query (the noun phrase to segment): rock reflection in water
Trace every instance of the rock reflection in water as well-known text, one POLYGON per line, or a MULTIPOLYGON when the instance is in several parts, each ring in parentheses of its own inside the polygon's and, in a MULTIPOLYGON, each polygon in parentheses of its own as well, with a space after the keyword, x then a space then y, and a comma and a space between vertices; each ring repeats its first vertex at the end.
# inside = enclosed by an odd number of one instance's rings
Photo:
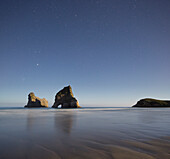
POLYGON ((29 112, 27 115, 27 130, 31 130, 34 124, 35 120, 35 119, 32 113, 29 112))
POLYGON ((27 126, 27 130, 31 131, 35 131, 39 130, 40 131, 41 129, 48 128, 51 126, 51 121, 53 117, 51 114, 50 117, 48 113, 46 113, 43 109, 41 113, 39 112, 40 110, 38 109, 36 110, 29 110, 27 113, 26 118, 27 124, 26 124, 27 126))
POLYGON ((54 121, 56 129, 59 129, 65 133, 70 134, 73 127, 76 121, 76 116, 75 112, 62 112, 60 116, 58 113, 57 113, 54 118, 55 121, 54 121))

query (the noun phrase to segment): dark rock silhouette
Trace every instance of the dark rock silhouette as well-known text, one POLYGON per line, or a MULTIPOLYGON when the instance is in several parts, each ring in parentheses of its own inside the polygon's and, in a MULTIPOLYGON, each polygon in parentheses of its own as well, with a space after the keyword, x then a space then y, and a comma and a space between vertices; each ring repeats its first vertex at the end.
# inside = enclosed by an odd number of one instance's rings
POLYGON ((80 107, 78 102, 77 100, 73 95, 72 89, 70 85, 66 87, 65 87, 57 93, 55 97, 55 101, 52 107, 54 108, 58 108, 59 105, 61 105, 61 108, 78 108, 80 107))
POLYGON ((33 92, 31 92, 28 96, 28 102, 26 106, 25 104, 25 107, 30 108, 44 107, 48 107, 48 102, 45 98, 41 99, 38 97, 37 98, 33 92))
POLYGON ((170 101, 164 100, 160 100, 148 98, 144 99, 142 99, 137 102, 138 103, 131 107, 170 107, 170 101))

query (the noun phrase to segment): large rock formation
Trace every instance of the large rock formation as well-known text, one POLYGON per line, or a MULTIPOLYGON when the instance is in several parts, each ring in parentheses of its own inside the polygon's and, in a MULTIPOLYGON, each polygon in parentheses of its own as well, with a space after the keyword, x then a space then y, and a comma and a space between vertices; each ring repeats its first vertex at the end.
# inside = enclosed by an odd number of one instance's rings
POLYGON ((61 108, 78 108, 80 107, 78 102, 77 100, 73 95, 72 89, 70 85, 66 87, 65 87, 57 93, 55 97, 55 101, 52 107, 54 108, 58 108, 59 105, 61 105, 61 108))
POLYGON ((48 107, 48 102, 45 98, 41 99, 38 97, 37 98, 33 92, 31 92, 28 96, 28 101, 27 105, 24 106, 30 108, 44 107, 48 107))
POLYGON ((142 99, 137 102, 138 103, 133 106, 134 107, 146 107, 144 108, 149 107, 170 107, 170 101, 162 100, 160 100, 147 98, 146 99, 142 99))

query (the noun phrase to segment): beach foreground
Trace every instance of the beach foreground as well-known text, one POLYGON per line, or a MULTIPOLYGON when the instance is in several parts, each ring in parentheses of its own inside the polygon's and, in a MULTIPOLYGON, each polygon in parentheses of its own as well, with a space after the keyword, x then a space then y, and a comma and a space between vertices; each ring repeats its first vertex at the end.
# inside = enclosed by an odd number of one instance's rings
POLYGON ((141 158, 145 159, 162 158, 166 159, 170 158, 170 108, 160 108, 156 109, 142 108, 95 108, 69 109, 51 109, 47 108, 41 109, 1 109, 0 110, 0 159, 48 159, 73 159, 80 158, 95 159, 93 158, 104 159, 136 159, 141 158))

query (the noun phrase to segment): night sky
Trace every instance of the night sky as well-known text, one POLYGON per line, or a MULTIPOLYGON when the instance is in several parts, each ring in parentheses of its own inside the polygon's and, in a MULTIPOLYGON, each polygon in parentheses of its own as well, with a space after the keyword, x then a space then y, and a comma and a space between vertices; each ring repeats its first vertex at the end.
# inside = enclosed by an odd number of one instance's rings
POLYGON ((142 98, 149 97, 163 99, 170 99, 170 0, 0 0, 0 71, 1 75, 0 80, 0 106, 24 106, 27 102, 27 95, 32 91, 41 98, 45 97, 49 102, 49 106, 53 105, 55 94, 62 88, 70 84, 76 97, 82 106, 130 106, 136 103, 136 101, 142 98))

